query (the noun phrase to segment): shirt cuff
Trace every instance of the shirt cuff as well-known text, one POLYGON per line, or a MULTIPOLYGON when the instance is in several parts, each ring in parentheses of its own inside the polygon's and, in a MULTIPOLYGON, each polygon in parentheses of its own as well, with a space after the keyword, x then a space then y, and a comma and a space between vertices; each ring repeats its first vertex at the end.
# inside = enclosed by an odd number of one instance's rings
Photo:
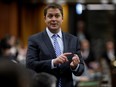
POLYGON ((72 71, 77 71, 78 67, 79 69, 79 63, 76 68, 77 69, 72 70, 71 68, 72 71))
POLYGON ((53 64, 53 60, 52 58, 51 65, 51 69, 57 68, 58 67, 53 64))

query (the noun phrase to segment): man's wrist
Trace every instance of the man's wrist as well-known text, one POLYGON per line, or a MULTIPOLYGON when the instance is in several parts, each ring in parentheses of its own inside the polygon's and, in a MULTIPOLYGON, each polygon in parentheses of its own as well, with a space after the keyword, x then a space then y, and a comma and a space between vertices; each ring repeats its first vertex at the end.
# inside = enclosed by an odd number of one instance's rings
POLYGON ((72 71, 77 71, 78 67, 79 69, 79 64, 75 67, 71 67, 70 65, 70 67, 72 71))

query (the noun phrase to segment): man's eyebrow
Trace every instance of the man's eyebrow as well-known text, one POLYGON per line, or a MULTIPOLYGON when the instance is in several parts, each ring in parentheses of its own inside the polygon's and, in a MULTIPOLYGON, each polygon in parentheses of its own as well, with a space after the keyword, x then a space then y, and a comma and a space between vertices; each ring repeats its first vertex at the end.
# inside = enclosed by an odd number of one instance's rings
POLYGON ((50 14, 60 14, 58 11, 57 13, 47 12, 50 14))

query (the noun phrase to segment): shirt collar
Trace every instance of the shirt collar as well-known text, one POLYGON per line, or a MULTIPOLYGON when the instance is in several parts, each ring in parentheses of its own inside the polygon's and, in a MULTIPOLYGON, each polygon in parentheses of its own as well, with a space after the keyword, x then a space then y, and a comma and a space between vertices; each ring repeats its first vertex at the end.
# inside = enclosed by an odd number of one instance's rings
MULTIPOLYGON (((46 29, 47 33, 50 38, 55 34, 51 32, 48 28, 48 26, 46 29)), ((60 31, 57 33, 60 38, 62 38, 62 34, 61 29, 60 27, 60 31)))

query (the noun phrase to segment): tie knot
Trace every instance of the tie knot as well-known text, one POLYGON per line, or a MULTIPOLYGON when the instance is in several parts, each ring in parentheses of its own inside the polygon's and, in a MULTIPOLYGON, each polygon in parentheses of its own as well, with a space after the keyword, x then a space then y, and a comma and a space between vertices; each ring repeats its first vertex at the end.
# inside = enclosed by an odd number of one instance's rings
POLYGON ((58 34, 55 34, 51 37, 54 39, 55 37, 55 40, 58 36, 58 34))

